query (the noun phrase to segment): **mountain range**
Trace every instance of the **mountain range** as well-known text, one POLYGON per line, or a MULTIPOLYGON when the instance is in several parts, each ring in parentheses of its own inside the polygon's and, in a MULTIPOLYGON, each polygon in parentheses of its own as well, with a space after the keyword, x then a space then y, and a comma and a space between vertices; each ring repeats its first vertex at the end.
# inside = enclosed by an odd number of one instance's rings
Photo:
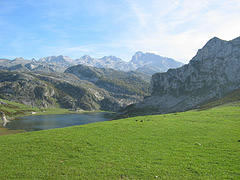
POLYGON ((126 62, 114 56, 105 56, 99 59, 93 58, 86 55, 74 60, 66 56, 52 56, 36 59, 27 60, 23 58, 16 58, 12 60, 6 59, 0 59, 0 98, 14 101, 33 106, 42 107, 59 107, 71 109, 94 110, 98 110, 117 111, 131 104, 140 102, 144 96, 149 95, 150 79, 153 72, 165 71, 169 68, 178 67, 183 64, 171 59, 148 53, 137 52, 130 62, 126 62))
POLYGON ((199 107, 205 104, 222 98, 240 89, 240 37, 227 41, 214 37, 207 42, 205 46, 198 50, 197 54, 192 58, 188 64, 184 65, 170 58, 166 58, 150 53, 137 52, 132 58, 130 62, 123 61, 119 58, 112 56, 108 56, 98 59, 86 56, 73 60, 66 56, 52 56, 35 60, 26 60, 22 58, 17 58, 13 60, 4 59, 0 59, 0 98, 11 100, 34 106, 43 107, 60 107, 73 109, 94 110, 106 110, 117 111, 121 110, 123 114, 131 115, 150 114, 158 114, 183 111, 199 107))
POLYGON ((128 72, 129 71, 136 71, 151 75, 157 72, 164 72, 171 68, 176 68, 182 66, 183 64, 173 59, 164 57, 151 53, 147 53, 137 52, 132 58, 132 60, 128 62, 124 61, 121 59, 114 56, 105 56, 101 58, 93 58, 87 55, 82 56, 81 58, 75 59, 71 59, 70 57, 61 55, 59 56, 52 56, 41 58, 38 60, 33 59, 31 60, 26 60, 22 58, 18 58, 11 60, 4 59, 0 59, 0 69, 10 70, 29 71, 62 72, 63 72, 69 67, 80 64, 100 68, 110 68, 116 70, 128 72))

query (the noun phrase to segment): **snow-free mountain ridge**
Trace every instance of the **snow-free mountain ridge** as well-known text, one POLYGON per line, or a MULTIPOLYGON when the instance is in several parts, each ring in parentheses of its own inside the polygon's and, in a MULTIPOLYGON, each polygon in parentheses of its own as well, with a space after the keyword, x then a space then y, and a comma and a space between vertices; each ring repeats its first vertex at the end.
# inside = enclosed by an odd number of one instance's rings
POLYGON ((115 70, 126 71, 124 72, 132 71, 136 71, 151 75, 157 72, 164 72, 171 68, 176 68, 182 66, 183 64, 173 59, 164 57, 151 53, 144 53, 139 51, 132 57, 131 61, 127 62, 117 57, 113 56, 105 56, 101 58, 95 58, 88 56, 90 55, 85 55, 77 59, 71 59, 70 57, 61 55, 59 56, 52 56, 40 58, 39 60, 31 59, 33 60, 26 60, 23 58, 17 58, 9 62, 9 64, 0 60, 0 66, 6 67, 8 68, 13 66, 18 65, 18 66, 13 68, 15 70, 19 67, 19 70, 23 69, 32 71, 35 68, 27 68, 30 67, 35 67, 36 69, 40 69, 44 70, 43 68, 39 68, 36 66, 44 66, 48 71, 50 65, 52 70, 60 71, 62 72, 69 67, 80 64, 100 68, 111 68, 115 70), (24 67, 27 63, 29 66, 24 67))

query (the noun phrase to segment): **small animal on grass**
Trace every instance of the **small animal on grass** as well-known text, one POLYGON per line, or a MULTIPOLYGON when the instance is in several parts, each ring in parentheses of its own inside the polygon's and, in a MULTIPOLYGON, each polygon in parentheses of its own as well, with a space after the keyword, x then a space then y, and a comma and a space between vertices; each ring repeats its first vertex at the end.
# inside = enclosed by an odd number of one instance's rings
POLYGON ((6 117, 4 112, 0 112, 0 115, 3 122, 3 127, 5 127, 8 122, 9 122, 6 117))

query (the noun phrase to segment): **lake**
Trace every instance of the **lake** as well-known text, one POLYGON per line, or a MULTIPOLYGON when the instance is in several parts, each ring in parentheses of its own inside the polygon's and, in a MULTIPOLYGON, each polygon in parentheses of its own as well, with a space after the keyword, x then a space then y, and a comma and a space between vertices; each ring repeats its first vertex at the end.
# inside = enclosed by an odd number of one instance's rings
POLYGON ((96 122, 107 121, 111 120, 111 113, 103 112, 95 112, 97 113, 92 113, 72 114, 67 114, 49 115, 45 115, 27 116, 21 117, 16 120, 14 120, 7 124, 6 127, 7 128, 11 130, 19 130, 32 131, 45 130, 50 129, 67 127, 76 125, 80 125, 92 123, 96 122))

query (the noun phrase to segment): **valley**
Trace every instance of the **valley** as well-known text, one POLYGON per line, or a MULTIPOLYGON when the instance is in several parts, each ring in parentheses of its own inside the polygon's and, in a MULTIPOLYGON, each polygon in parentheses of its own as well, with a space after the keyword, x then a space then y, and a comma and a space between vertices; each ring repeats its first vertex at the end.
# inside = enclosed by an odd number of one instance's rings
POLYGON ((240 174, 240 4, 240 0, 169 0, 120 0, 116 1, 106 0, 37 0, 0 0, 0 150, 0 180, 159 180, 240 180, 240 174))
MULTIPOLYGON (((28 66, 22 64, 12 68, 6 66, 0 70, 0 110, 11 120, 16 117, 29 116, 24 119, 11 121, 5 128, 0 128, 0 147, 1 179, 28 179, 96 179, 150 179, 236 179, 240 176, 239 165, 240 132, 240 82, 239 78, 240 66, 239 60, 240 54, 240 37, 230 41, 225 41, 215 37, 209 40, 203 48, 199 50, 189 63, 178 68, 165 70, 151 75, 148 70, 153 68, 145 64, 148 58, 156 58, 155 55, 138 52, 134 58, 137 62, 141 56, 142 70, 126 71, 103 67, 89 66, 79 64, 64 66, 65 61, 54 57, 42 59, 41 63, 64 67, 61 71, 57 70, 50 71, 45 69, 35 71, 24 69, 28 66), (102 117, 102 114, 111 114, 110 111, 115 112, 114 116, 102 117), (76 113, 92 112, 89 114, 76 114, 76 113)), ((171 64, 172 59, 164 59, 171 64)), ((103 57, 104 62, 110 57, 103 57)), ((68 61, 73 62, 68 57, 68 61)))

